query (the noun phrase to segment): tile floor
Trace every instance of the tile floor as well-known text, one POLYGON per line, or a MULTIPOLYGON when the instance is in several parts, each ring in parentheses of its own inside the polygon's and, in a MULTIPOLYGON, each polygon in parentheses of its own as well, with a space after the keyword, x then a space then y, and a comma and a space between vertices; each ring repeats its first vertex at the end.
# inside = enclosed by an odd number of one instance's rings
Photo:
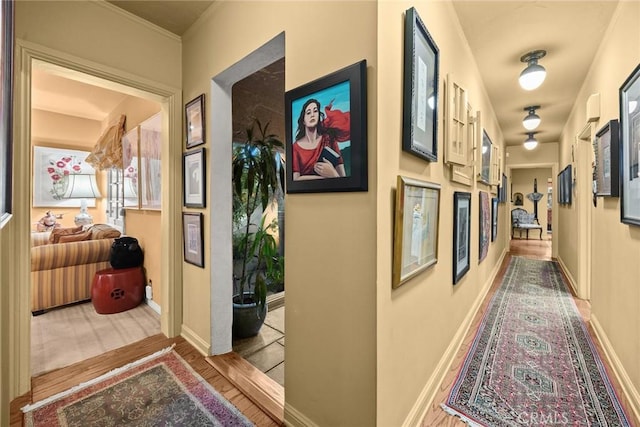
POLYGON ((284 351, 285 345, 284 306, 271 310, 267 314, 265 322, 257 336, 233 341, 233 350, 253 365, 284 387, 284 351))

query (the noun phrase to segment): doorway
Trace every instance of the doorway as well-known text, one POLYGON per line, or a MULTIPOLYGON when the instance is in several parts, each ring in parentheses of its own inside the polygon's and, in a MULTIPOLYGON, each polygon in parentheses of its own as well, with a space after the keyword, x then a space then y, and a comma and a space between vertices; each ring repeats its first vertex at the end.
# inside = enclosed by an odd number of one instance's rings
MULTIPOLYGON (((169 175, 178 173, 181 162, 181 147, 169 145, 169 140, 179 139, 181 134, 180 90, 118 73, 112 70, 104 70, 92 63, 45 47, 26 44, 17 41, 15 56, 20 72, 16 74, 16 123, 31 123, 31 81, 35 62, 40 62, 50 68, 83 82, 98 85, 104 84, 106 88, 157 102, 161 104, 163 133, 162 146, 164 169, 167 173, 162 176, 162 185, 167 195, 162 201, 162 211, 167 219, 163 221, 161 265, 162 264, 161 280, 168 285, 160 290, 167 305, 161 316, 161 331, 169 337, 177 335, 182 321, 181 275, 182 271, 179 224, 180 220, 179 212, 180 188, 169 175)), ((21 213, 16 216, 19 239, 17 247, 20 262, 16 269, 16 283, 30 283, 30 271, 28 263, 30 246, 30 207, 33 181, 30 167, 15 171, 14 182, 19 184, 15 203, 21 213)), ((20 364, 16 377, 18 390, 28 390, 31 376, 30 367, 30 311, 30 286, 18 286, 15 291, 14 302, 16 307, 23 307, 16 315, 15 332, 20 339, 15 348, 16 359, 27 361, 20 364)), ((31 132, 28 126, 16 126, 15 146, 20 148, 13 154, 17 165, 30 165, 31 132)))

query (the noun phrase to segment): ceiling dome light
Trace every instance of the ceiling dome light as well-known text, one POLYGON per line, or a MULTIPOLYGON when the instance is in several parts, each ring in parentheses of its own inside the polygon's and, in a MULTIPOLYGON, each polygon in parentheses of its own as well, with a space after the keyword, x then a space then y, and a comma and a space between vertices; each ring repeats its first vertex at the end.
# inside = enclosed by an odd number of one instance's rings
POLYGON ((519 60, 529 64, 521 73, 519 79, 520 86, 524 89, 529 91, 537 88, 542 84, 546 77, 546 69, 536 62, 547 54, 545 50, 536 50, 523 55, 519 60))
POLYGON ((538 142, 535 138, 533 132, 529 132, 528 134, 528 138, 525 140, 524 145, 525 149, 530 150, 532 150, 537 146, 538 142))
POLYGON ((541 121, 540 117, 535 113, 536 108, 537 110, 541 106, 529 106, 524 108, 524 110, 529 112, 527 116, 523 119, 522 123, 525 128, 530 131, 536 129, 539 125, 541 121))

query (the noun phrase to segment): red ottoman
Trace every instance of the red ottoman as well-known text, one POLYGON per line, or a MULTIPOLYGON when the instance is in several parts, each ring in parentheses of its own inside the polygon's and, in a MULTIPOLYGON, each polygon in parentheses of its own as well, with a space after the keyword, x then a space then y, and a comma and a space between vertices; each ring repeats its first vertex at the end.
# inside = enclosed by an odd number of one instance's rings
POLYGON ((144 274, 141 267, 135 267, 124 269, 105 269, 96 272, 92 283, 91 294, 91 299, 96 312, 100 314, 110 314, 125 311, 138 306, 142 301, 144 293, 144 274))

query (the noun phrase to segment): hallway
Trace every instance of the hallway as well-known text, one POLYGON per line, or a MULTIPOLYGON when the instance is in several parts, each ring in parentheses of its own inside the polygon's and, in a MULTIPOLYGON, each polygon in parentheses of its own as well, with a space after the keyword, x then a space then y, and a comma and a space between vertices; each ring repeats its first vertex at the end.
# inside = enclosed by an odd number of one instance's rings
MULTIPOLYGON (((424 417, 421 425, 425 427, 436 426, 467 426, 464 422, 457 417, 449 415, 439 406, 446 401, 472 343, 489 304, 497 289, 504 279, 506 271, 512 256, 519 256, 533 259, 551 261, 551 240, 526 240, 512 239, 510 243, 510 252, 506 254, 505 258, 491 288, 488 292, 465 337, 449 369, 424 417)), ((608 372, 613 372, 608 360, 603 356, 604 352, 589 322, 590 312, 590 304, 586 301, 578 299, 574 296, 574 301, 583 320, 586 324, 588 332, 595 345, 608 372)), ((615 376, 610 375, 610 379, 621 403, 630 419, 632 425, 637 425, 640 420, 633 419, 634 413, 615 376)))

